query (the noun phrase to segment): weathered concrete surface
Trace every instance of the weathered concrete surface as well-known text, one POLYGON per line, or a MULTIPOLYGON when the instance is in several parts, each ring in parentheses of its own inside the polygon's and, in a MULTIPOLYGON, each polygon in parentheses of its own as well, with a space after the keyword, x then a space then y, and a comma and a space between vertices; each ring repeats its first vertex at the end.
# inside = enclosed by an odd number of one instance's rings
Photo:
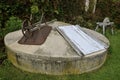
POLYGON ((93 36, 93 38, 96 38, 101 41, 106 45, 106 50, 100 51, 86 56, 78 55, 70 45, 66 41, 55 29, 55 27, 62 25, 71 25, 61 22, 57 21, 51 24, 50 24, 53 28, 53 29, 46 40, 44 44, 40 45, 24 45, 18 44, 18 41, 22 36, 21 30, 10 33, 5 36, 5 40, 6 50, 7 48, 8 59, 17 67, 23 70, 31 72, 40 73, 50 74, 55 75, 72 74, 80 74, 86 72, 91 71, 100 67, 104 62, 106 58, 107 52, 108 46, 109 48, 109 43, 108 39, 107 39, 102 35, 94 31, 87 29, 83 28, 84 31, 88 34, 93 36))

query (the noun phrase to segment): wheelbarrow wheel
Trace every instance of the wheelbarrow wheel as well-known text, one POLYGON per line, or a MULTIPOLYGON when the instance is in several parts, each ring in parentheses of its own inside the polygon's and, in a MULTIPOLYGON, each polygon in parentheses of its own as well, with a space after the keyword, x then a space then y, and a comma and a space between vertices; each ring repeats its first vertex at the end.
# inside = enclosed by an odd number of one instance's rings
POLYGON ((23 36, 26 36, 24 37, 28 38, 32 35, 32 31, 31 33, 30 30, 32 27, 32 23, 29 21, 31 20, 25 19, 22 24, 22 32, 23 36))

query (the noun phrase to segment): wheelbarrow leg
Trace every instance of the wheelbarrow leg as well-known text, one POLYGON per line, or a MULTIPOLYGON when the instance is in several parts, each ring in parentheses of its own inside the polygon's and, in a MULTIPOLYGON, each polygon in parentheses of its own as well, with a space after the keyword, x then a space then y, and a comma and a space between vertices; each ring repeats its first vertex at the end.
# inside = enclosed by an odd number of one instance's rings
POLYGON ((112 26, 111 25, 111 30, 112 36, 114 33, 114 31, 112 26))
POLYGON ((95 29, 95 32, 97 30, 99 26, 97 25, 95 29))
POLYGON ((105 34, 105 25, 103 25, 103 34, 105 34))

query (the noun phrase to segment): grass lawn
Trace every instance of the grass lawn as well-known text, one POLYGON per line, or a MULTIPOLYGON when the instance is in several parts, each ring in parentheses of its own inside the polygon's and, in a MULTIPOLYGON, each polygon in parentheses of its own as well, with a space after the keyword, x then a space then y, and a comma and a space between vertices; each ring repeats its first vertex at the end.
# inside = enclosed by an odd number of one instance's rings
MULTIPOLYGON (((106 35, 110 41, 111 47, 110 45, 109 51, 106 62, 104 64, 100 69, 87 73, 82 74, 78 75, 70 75, 56 76, 41 74, 36 74, 22 71, 13 66, 10 61, 6 59, 0 66, 0 80, 120 80, 120 41, 119 43, 120 39, 120 31, 116 31, 118 32, 114 35, 106 34, 106 35)), ((1 55, 3 53, 0 53, 0 57, 1 55)))

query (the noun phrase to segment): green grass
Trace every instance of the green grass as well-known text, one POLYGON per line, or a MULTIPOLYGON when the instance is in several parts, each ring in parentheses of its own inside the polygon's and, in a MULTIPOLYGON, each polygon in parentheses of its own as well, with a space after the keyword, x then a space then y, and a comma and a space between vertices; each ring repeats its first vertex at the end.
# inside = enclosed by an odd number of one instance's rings
POLYGON ((111 43, 109 50, 109 51, 106 62, 104 64, 100 69, 90 72, 78 75, 71 75, 55 76, 42 74, 38 74, 26 72, 20 70, 13 66, 9 60, 5 60, 2 64, 1 66, 0 64, 0 80, 120 80, 120 31, 119 31, 114 35, 106 34, 106 35, 110 41, 110 45, 111 43))

